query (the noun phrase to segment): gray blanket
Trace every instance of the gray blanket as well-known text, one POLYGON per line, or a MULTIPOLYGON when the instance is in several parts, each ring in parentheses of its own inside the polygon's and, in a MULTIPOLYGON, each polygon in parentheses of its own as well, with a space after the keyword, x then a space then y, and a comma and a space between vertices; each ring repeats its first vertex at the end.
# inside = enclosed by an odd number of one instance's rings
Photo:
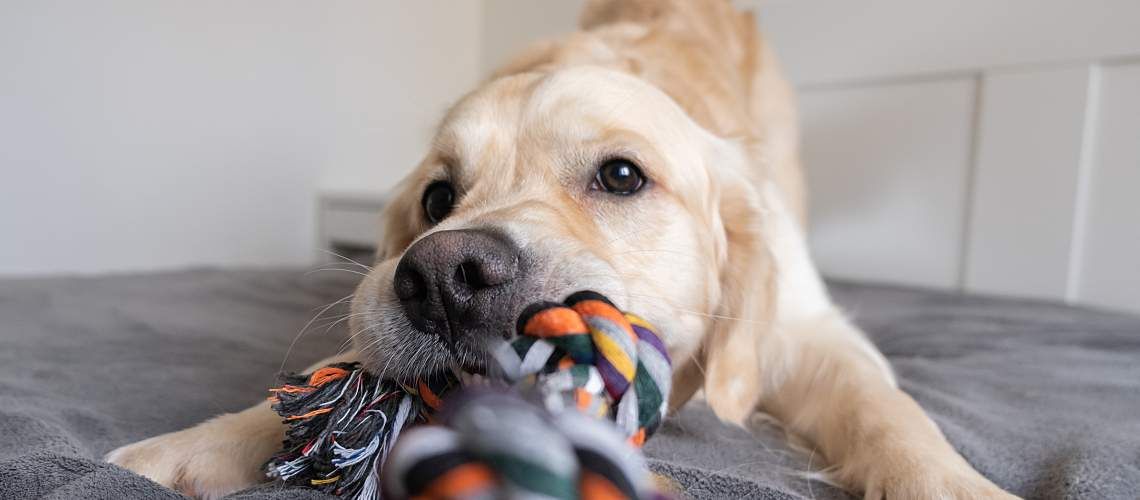
MULTIPOLYGON (((178 498, 175 493, 98 459, 107 451, 122 444, 194 424, 214 414, 238 410, 261 399, 281 365, 294 370, 334 352, 344 335, 340 325, 315 328, 287 349, 300 327, 323 305, 349 294, 356 278, 350 274, 290 270, 202 270, 145 275, 0 280, 0 437, 0 498, 178 498)), ((1050 304, 962 296, 900 288, 833 283, 833 291, 894 364, 902 385, 934 418, 952 442, 978 470, 1012 492, 1031 498, 1136 498, 1140 488, 1140 318, 1050 304)), ((777 430, 761 424, 750 432, 718 423, 705 406, 695 402, 669 421, 647 447, 654 468, 675 478, 695 498, 847 498, 843 493, 810 477, 820 466, 818 457, 788 449, 777 430)), ((319 498, 311 491, 262 487, 238 494, 239 498, 319 498)))

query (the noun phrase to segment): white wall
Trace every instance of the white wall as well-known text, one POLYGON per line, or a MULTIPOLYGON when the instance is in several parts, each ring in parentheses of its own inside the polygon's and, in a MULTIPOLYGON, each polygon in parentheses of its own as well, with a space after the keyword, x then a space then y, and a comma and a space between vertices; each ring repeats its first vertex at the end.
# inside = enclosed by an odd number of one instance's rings
POLYGON ((1140 3, 1131 0, 1077 1, 1004 0, 827 2, 820 0, 741 1, 759 9, 761 26, 776 45, 799 92, 803 113, 805 161, 818 196, 813 197, 812 247, 825 272, 835 276, 1060 300, 1140 311, 1140 267, 1134 260, 1140 252, 1140 97, 1140 3))
POLYGON ((484 74, 489 73, 504 63, 527 45, 537 40, 553 37, 577 30, 579 14, 586 0, 483 0, 484 7, 483 16, 481 59, 484 74))
MULTIPOLYGON (((736 0, 736 5, 757 10, 764 35, 774 44, 800 94, 805 161, 812 193, 810 238, 814 254, 825 273, 837 277, 1071 301, 1140 311, 1140 172, 1140 3, 1133 0, 1002 0, 872 0, 852 2, 817 0, 736 0)), ((495 64, 533 39, 573 30, 581 1, 486 0, 484 62, 495 64)))
POLYGON ((478 2, 371 0, 324 2, 293 0, 158 2, 146 0, 5 0, 0 9, 0 274, 136 270, 208 264, 296 264, 314 261, 314 214, 317 189, 380 192, 419 159, 432 128, 449 102, 471 86, 478 75, 480 8, 478 2))
POLYGON ((321 65, 311 70, 328 73, 330 86, 326 90, 332 126, 329 131, 334 141, 324 165, 321 187, 326 190, 383 192, 422 159, 432 133, 448 107, 475 86, 481 75, 482 3, 476 0, 357 0, 349 2, 309 2, 330 9, 332 18, 327 27, 329 42, 321 65))

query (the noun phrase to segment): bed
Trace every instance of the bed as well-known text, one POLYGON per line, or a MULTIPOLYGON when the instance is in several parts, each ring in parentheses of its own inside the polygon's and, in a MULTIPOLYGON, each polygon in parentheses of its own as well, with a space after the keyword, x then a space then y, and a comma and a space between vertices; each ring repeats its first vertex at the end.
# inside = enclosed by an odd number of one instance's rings
MULTIPOLYGON (((298 369, 337 350, 344 328, 321 321, 290 347, 298 330, 323 306, 350 293, 358 276, 347 272, 308 272, 302 269, 199 269, 165 273, 0 280, 0 437, 0 498, 181 498, 175 493, 99 459, 107 450, 132 441, 195 424, 215 414, 241 409, 263 398, 278 369, 298 369)), ((1140 488, 1140 317, 1048 303, 1002 299, 845 282, 831 282, 833 294, 890 359, 904 388, 932 415, 948 438, 979 471, 1014 493, 1029 498, 1136 498, 1140 488)), ((704 405, 696 401, 671 418, 646 449, 654 469, 675 479, 694 498, 849 498, 818 478, 819 456, 787 447, 778 428, 758 420, 749 431, 719 424, 704 405)), ((237 494, 233 498, 322 498, 314 492, 266 485, 237 494)))

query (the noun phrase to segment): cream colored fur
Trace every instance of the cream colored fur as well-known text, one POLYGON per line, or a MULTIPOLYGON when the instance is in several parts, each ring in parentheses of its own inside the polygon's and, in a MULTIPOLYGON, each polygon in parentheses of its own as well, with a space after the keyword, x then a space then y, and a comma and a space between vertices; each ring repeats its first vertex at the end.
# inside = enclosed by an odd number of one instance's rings
MULTIPOLYGON (((803 232, 806 219, 794 99, 770 50, 756 31, 753 19, 720 0, 601 0, 588 3, 579 33, 533 47, 460 102, 448 113, 424 162, 403 182, 386 212, 385 237, 377 265, 361 283, 353 303, 354 356, 388 376, 411 377, 418 366, 403 339, 408 331, 391 292, 392 273, 405 247, 423 235, 446 229, 494 226, 531 252, 548 257, 540 298, 553 299, 583 287, 598 290, 661 327, 676 364, 673 408, 680 406, 699 390, 720 418, 741 425, 758 412, 767 413, 823 454, 837 483, 868 498, 1005 498, 1010 496, 972 469, 910 397, 898 389, 887 361, 831 301, 808 253, 803 232), (637 161, 652 181, 643 193, 624 199, 587 190, 597 163, 615 154, 637 161), (456 211, 436 227, 428 226, 418 206, 425 184, 446 176, 461 187, 456 211)), ((107 459, 188 494, 210 498, 262 481, 261 466, 281 440, 282 425, 264 404, 183 430, 116 449, 107 459)))

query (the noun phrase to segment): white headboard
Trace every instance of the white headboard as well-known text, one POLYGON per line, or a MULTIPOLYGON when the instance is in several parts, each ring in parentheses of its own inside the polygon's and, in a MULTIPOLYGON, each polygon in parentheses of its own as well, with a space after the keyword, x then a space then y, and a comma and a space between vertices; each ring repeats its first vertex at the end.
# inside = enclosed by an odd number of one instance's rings
MULTIPOLYGON (((812 194, 810 240, 819 265, 831 276, 999 294, 1048 298, 1140 311, 1140 21, 1140 1, 1006 0, 957 0, 953 1, 877 0, 838 2, 819 0, 754 0, 735 3, 757 10, 765 35, 775 46, 800 94, 804 155, 812 194)), ((488 69, 532 39, 572 30, 581 1, 486 0, 483 61, 488 69)))
POLYGON ((804 157, 813 193, 811 243, 822 268, 831 275, 1001 294, 1047 298, 1140 310, 1140 91, 1140 1, 1001 0, 824 2, 789 0, 758 2, 761 26, 776 46, 799 91, 804 132, 804 157))

